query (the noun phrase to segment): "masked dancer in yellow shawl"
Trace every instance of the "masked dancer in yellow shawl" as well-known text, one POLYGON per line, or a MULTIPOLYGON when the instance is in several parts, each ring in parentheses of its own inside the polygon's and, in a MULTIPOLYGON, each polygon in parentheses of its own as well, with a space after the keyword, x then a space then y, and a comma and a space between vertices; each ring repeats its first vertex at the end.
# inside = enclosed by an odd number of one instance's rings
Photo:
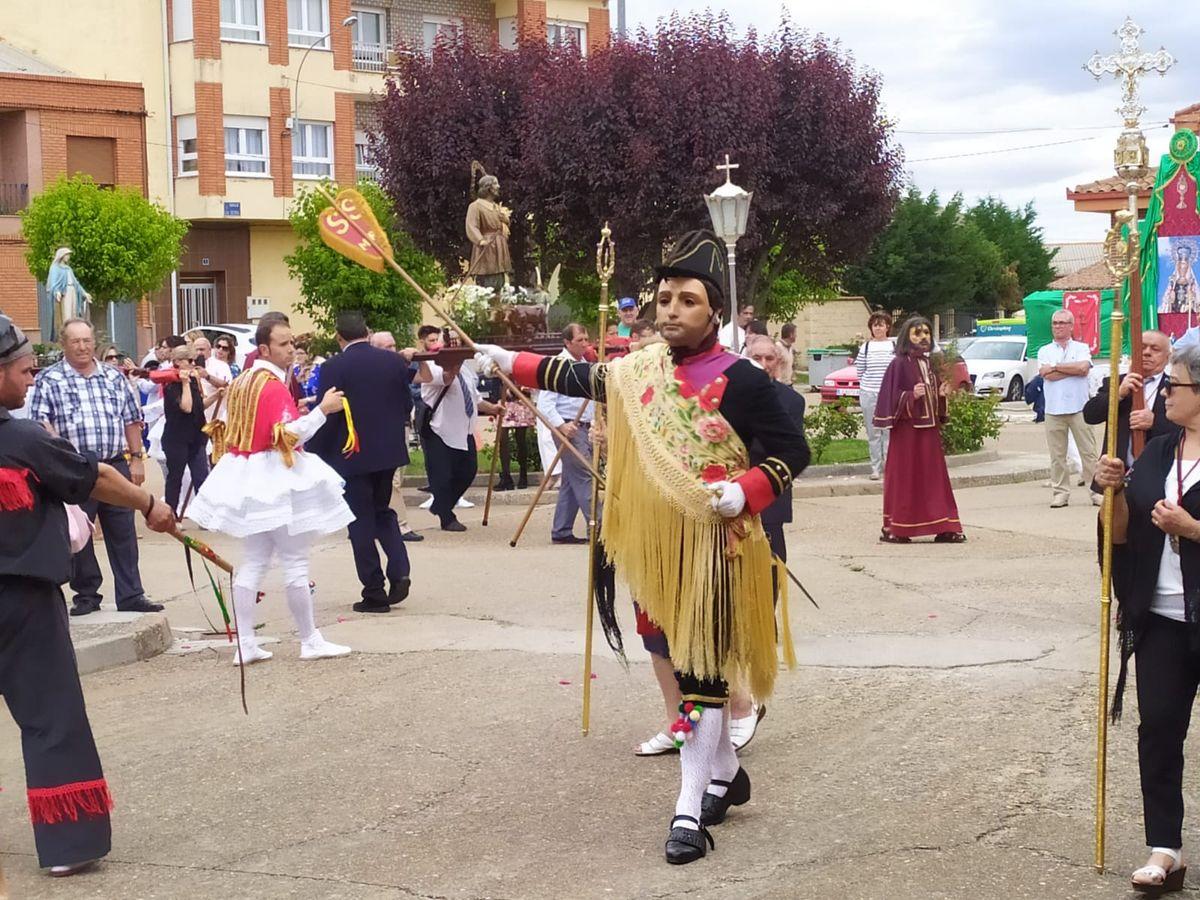
MULTIPOLYGON (((777 399, 769 376, 748 360, 725 351, 717 341, 726 281, 723 248, 709 231, 686 234, 657 269, 656 319, 664 343, 653 344, 607 365, 573 361, 481 345, 481 364, 509 372, 520 385, 606 402, 608 410, 608 466, 602 543, 645 615, 665 633, 683 700, 673 731, 680 748, 682 783, 665 848, 667 862, 681 864, 701 858, 713 843, 707 827, 722 822, 729 808, 750 799, 750 782, 733 749, 729 735, 728 683, 736 679, 761 700, 770 695, 778 666, 772 580, 773 557, 758 516, 809 462, 809 452, 803 437, 777 399), (750 466, 748 448, 757 439, 767 456, 758 466, 750 466)), ((793 662, 784 605, 780 631, 786 660, 793 662)))

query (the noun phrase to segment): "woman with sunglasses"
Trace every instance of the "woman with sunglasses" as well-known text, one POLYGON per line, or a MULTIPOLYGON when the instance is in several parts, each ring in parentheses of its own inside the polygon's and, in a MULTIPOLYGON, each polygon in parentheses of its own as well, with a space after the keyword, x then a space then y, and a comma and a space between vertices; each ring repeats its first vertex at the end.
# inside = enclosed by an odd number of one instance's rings
POLYGON ((1182 890, 1185 871, 1181 856, 1184 807, 1182 789, 1184 742, 1200 677, 1200 346, 1175 351, 1169 367, 1170 380, 1163 384, 1167 417, 1183 430, 1151 439, 1126 477, 1124 460, 1102 456, 1095 477, 1100 488, 1114 487, 1114 587, 1118 599, 1121 666, 1113 702, 1113 719, 1119 718, 1130 656, 1137 655, 1138 749, 1146 841, 1152 851, 1146 865, 1132 873, 1133 890, 1155 894, 1182 890))
MULTIPOLYGON (((204 365, 208 378, 208 383, 218 389, 228 387, 240 372, 235 362, 235 354, 233 340, 227 336, 219 336, 212 345, 212 353, 208 355, 204 365)), ((218 407, 210 412, 210 418, 215 417, 223 421, 227 418, 223 403, 218 407)))

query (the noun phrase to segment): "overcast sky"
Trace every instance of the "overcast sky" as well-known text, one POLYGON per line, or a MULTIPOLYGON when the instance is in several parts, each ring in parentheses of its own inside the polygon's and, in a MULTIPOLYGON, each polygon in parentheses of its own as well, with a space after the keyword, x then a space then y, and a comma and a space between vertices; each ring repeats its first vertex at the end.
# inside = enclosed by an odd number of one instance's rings
POLYGON ((1115 54, 1120 46, 1112 33, 1129 13, 1146 31, 1141 46, 1147 52, 1165 46, 1178 60, 1164 78, 1154 73, 1142 80, 1143 126, 1156 165, 1173 130, 1164 124, 1176 110, 1200 101, 1200 14, 1181 13, 1183 6, 1119 3, 1108 0, 910 0, 842 0, 838 2, 706 2, 699 0, 627 0, 627 17, 631 30, 669 13, 725 10, 739 28, 754 26, 760 33, 774 31, 785 8, 796 26, 837 39, 859 66, 880 74, 885 113, 894 123, 912 181, 924 191, 936 188, 944 197, 960 191, 970 200, 993 193, 1012 205, 1034 201, 1047 241, 1102 240, 1107 217, 1076 212, 1065 196, 1065 188, 1113 174, 1111 153, 1121 124, 1115 108, 1121 100, 1116 78, 1107 75, 1099 82, 1081 68, 1095 50, 1115 54), (1058 144, 989 155, 962 155, 1047 144, 1058 144), (982 135, 944 134, 956 131, 1012 131, 982 135))

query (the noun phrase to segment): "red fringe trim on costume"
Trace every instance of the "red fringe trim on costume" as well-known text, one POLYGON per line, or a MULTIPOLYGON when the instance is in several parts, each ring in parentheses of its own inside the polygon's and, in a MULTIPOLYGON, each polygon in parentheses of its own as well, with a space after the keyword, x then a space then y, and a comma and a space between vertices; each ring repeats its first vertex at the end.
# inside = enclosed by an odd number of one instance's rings
POLYGON ((78 821, 81 814, 87 817, 100 817, 113 810, 113 802, 105 778, 97 780, 73 783, 51 788, 29 788, 27 794, 32 823, 55 824, 68 820, 78 821))
POLYGON ((32 510, 34 506, 34 498, 28 482, 31 473, 28 468, 14 468, 0 467, 0 510, 10 511, 23 510, 32 510))

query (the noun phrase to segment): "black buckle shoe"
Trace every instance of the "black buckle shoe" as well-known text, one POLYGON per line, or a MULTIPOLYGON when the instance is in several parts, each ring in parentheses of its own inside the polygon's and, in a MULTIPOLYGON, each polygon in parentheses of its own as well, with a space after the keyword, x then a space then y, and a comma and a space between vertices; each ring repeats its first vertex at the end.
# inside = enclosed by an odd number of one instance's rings
POLYGON ((731 782, 713 779, 710 784, 726 787, 725 795, 719 797, 706 791, 702 799, 701 825, 708 827, 723 822, 730 807, 743 805, 751 799, 751 785, 749 777, 744 768, 740 768, 731 782))
POLYGON ((678 865, 687 864, 705 856, 708 848, 715 849, 715 843, 710 833, 691 816, 677 815, 671 819, 671 825, 665 847, 665 857, 668 864, 678 865), (673 824, 679 820, 690 821, 700 826, 699 830, 683 827, 677 827, 673 824))

